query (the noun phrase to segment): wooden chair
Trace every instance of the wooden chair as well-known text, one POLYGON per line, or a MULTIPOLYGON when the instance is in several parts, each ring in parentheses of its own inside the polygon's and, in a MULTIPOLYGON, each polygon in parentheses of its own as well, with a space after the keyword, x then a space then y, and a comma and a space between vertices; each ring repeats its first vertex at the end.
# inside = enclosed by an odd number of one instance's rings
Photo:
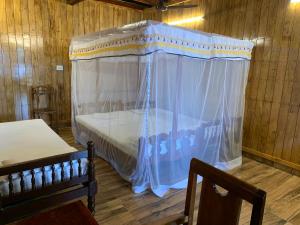
POLYGON ((251 217, 250 225, 262 225, 266 196, 266 192, 255 187, 205 163, 194 158, 191 162, 189 176, 185 208, 184 213, 171 216, 152 224, 152 225, 173 224, 193 225, 193 218, 197 184, 197 176, 200 175, 203 177, 202 188, 200 196, 200 201, 198 211, 198 216, 196 222, 197 225, 238 225, 242 202, 244 199, 253 205, 251 217), (218 186, 226 190, 225 194, 219 190, 218 186))
POLYGON ((32 88, 32 118, 37 118, 41 119, 41 118, 45 119, 45 116, 49 118, 49 126, 54 129, 57 129, 58 123, 58 116, 55 105, 55 92, 53 87, 40 85, 42 86, 37 86, 32 88))

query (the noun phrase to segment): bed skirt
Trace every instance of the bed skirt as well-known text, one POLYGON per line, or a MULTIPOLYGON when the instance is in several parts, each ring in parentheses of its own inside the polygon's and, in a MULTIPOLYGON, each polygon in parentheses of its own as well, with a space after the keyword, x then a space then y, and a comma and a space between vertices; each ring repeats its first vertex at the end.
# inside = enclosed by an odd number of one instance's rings
POLYGON ((135 157, 126 153, 115 146, 89 129, 88 129, 83 126, 78 124, 79 129, 72 128, 73 130, 73 134, 77 142, 86 147, 87 140, 92 140, 95 147, 95 151, 96 155, 100 157, 106 161, 120 174, 122 178, 131 183, 132 176, 135 171, 137 161, 135 157))

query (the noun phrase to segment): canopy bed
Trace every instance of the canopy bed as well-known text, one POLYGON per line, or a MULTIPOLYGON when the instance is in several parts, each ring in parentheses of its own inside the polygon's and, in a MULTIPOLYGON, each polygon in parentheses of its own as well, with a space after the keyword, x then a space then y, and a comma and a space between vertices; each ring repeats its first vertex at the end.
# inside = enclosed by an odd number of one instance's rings
POLYGON ((43 209, 63 203, 82 196, 88 196, 88 205, 90 210, 94 211, 94 196, 96 192, 96 183, 94 173, 94 151, 92 142, 88 142, 88 150, 78 151, 66 143, 41 119, 24 121, 0 123, 0 135, 1 139, 0 146, 0 224, 5 224, 14 221, 43 209))
POLYGON ((195 157, 221 169, 233 168, 241 164, 242 123, 243 119, 245 89, 253 44, 249 41, 242 40, 180 28, 152 21, 143 21, 118 28, 73 38, 70 48, 70 58, 72 62, 72 126, 74 135, 77 141, 83 144, 92 139, 95 144, 96 154, 108 161, 124 179, 131 181, 134 192, 141 192, 150 188, 157 196, 162 196, 171 188, 186 188, 190 160, 195 157))

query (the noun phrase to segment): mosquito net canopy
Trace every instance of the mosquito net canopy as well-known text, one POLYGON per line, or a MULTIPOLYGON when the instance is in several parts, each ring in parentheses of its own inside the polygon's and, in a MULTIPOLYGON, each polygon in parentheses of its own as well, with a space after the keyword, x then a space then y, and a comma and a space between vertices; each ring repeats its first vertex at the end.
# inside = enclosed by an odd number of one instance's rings
POLYGON ((114 29, 79 37, 73 39, 70 48, 70 58, 72 62, 72 124, 74 136, 84 146, 88 140, 94 141, 97 154, 109 162, 123 178, 131 182, 134 192, 140 192, 150 188, 157 196, 162 196, 171 188, 186 188, 190 159, 197 158, 222 169, 232 168, 241 164, 242 125, 243 121, 245 89, 253 44, 249 42, 212 34, 198 32, 151 21, 144 21, 114 29))

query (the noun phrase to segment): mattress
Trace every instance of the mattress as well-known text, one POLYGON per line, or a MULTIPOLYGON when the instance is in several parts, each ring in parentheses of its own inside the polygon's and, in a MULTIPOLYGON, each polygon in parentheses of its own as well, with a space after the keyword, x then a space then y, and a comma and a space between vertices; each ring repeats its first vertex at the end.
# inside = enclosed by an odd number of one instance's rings
POLYGON ((0 163, 3 162, 7 165, 12 164, 24 162, 28 161, 57 155, 76 151, 76 149, 70 146, 55 133, 44 121, 40 119, 34 120, 29 120, 13 122, 0 123, 0 135, 1 139, 0 144, 0 163))
MULTIPOLYGON (((55 133, 43 120, 38 119, 36 120, 31 120, 12 122, 4 123, 0 123, 0 135, 1 139, 0 144, 0 166, 8 166, 14 164, 43 158, 68 153, 74 152, 77 150, 70 146, 55 133)), ((8 194, 8 180, 6 176, 0 178, 0 194, 4 196, 8 194)), ((36 187, 41 186, 42 180, 42 175, 41 168, 37 168, 34 170, 35 174, 35 179, 36 187)), ((30 190, 31 186, 31 176, 30 171, 24 171, 25 190, 30 190)), ((14 192, 20 192, 20 179, 19 174, 13 174, 14 192)), ((45 165, 46 184, 51 184, 52 182, 51 170, 50 166, 45 165)), ((68 161, 64 163, 65 178, 67 179, 70 175, 70 166, 68 161)), ((61 180, 60 173, 61 175, 61 166, 57 164, 55 167, 56 181, 61 180)), ((82 159, 81 165, 83 174, 87 174, 87 159, 82 159)), ((74 160, 73 170, 73 174, 75 177, 78 173, 78 162, 74 160)))
MULTIPOLYGON (((115 146, 116 147, 127 154, 136 158, 138 150, 138 139, 145 133, 144 126, 146 119, 146 114, 144 110, 130 110, 128 111, 116 111, 108 113, 97 113, 85 115, 80 115, 76 117, 76 122, 80 125, 91 131, 115 146)), ((148 132, 148 136, 156 135, 162 133, 169 133, 172 128, 172 112, 161 109, 151 109, 148 114, 149 127, 148 132)), ((178 130, 187 129, 195 129, 200 126, 201 121, 198 120, 185 115, 179 114, 178 123, 178 130)))

